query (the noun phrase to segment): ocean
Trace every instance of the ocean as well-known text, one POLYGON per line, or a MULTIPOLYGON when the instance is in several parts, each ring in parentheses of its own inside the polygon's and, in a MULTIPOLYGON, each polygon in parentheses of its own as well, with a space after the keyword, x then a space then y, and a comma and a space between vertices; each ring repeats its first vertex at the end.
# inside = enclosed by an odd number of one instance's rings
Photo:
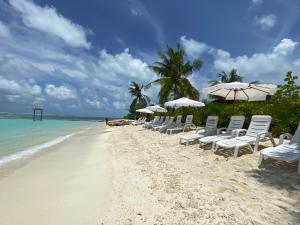
POLYGON ((85 128, 98 124, 96 123, 103 120, 103 118, 93 118, 58 116, 45 116, 42 121, 39 120, 33 121, 31 115, 0 114, 0 165, 8 162, 17 159, 31 155, 45 148, 61 142, 66 139, 85 128))

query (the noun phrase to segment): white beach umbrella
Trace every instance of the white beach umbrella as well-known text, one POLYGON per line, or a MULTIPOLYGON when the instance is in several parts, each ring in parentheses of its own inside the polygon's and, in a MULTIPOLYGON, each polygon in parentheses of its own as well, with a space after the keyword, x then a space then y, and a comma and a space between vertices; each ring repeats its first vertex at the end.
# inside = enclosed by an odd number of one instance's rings
POLYGON ((178 99, 166 102, 165 105, 165 107, 179 108, 182 107, 202 107, 206 105, 202 102, 197 101, 193 100, 192 100, 188 98, 183 97, 183 98, 178 99))
POLYGON ((154 112, 146 108, 141 108, 143 109, 137 109, 136 112, 148 114, 153 114, 154 112))
POLYGON ((233 82, 231 83, 221 83, 205 89, 205 93, 209 95, 211 95, 223 97, 227 100, 233 100, 233 101, 237 100, 258 101, 264 101, 268 95, 273 95, 276 91, 277 86, 272 84, 254 84, 237 82, 233 82))
POLYGON ((153 105, 155 106, 149 106, 145 108, 148 109, 154 112, 162 112, 163 113, 168 111, 164 108, 158 105, 153 105))

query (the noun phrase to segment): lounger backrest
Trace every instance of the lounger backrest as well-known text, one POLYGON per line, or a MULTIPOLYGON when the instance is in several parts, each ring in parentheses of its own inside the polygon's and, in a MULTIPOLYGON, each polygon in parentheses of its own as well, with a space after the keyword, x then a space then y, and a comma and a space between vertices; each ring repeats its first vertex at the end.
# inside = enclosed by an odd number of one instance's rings
POLYGON ((157 123, 159 121, 160 117, 159 116, 155 116, 153 120, 153 124, 157 123))
POLYGON ((230 120, 230 122, 226 131, 227 134, 231 134, 233 130, 240 129, 242 128, 245 120, 245 117, 243 116, 232 116, 230 120))
POLYGON ((178 115, 176 119, 176 125, 180 125, 181 123, 182 115, 178 115))
POLYGON ((193 115, 187 115, 185 122, 185 126, 189 126, 192 125, 193 117, 193 115))
POLYGON ((164 118, 166 117, 162 116, 159 121, 158 124, 162 124, 164 120, 164 118))
POLYGON ((169 116, 166 116, 165 121, 164 120, 163 124, 167 124, 170 118, 169 116))
POLYGON ((171 125, 174 121, 175 117, 170 117, 168 122, 167 125, 171 125))
POLYGON ((294 142, 300 143, 300 123, 299 123, 298 127, 292 139, 292 143, 296 143, 294 142))
POLYGON ((206 123, 205 128, 206 133, 211 134, 215 134, 217 130, 218 121, 219 117, 217 116, 208 116, 207 119, 206 123))
MULTIPOLYGON (((267 115, 254 115, 256 116, 252 116, 250 124, 248 129, 246 133, 246 136, 257 137, 258 134, 264 132, 268 132, 269 130, 270 125, 272 120, 272 117, 267 115)), ((266 136, 262 136, 263 139, 266 136)))

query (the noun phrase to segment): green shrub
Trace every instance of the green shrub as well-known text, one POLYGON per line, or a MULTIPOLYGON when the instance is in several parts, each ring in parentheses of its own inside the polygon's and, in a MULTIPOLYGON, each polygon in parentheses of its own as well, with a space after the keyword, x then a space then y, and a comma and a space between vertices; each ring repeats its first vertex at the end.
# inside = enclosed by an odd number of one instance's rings
MULTIPOLYGON (((295 99, 283 99, 279 101, 250 102, 242 101, 235 103, 234 108, 234 115, 244 115, 246 119, 244 126, 244 128, 247 128, 250 122, 252 115, 268 115, 272 116, 271 130, 274 136, 278 137, 281 133, 294 133, 300 121, 300 97, 295 99)), ((230 102, 224 102, 222 103, 208 103, 205 107, 197 108, 188 107, 186 108, 180 108, 175 110, 171 109, 168 109, 168 113, 164 114, 171 116, 183 115, 183 122, 185 119, 186 115, 193 114, 193 122, 198 126, 202 126, 206 123, 207 116, 214 115, 219 116, 219 127, 227 127, 231 115, 233 115, 233 104, 230 102)))

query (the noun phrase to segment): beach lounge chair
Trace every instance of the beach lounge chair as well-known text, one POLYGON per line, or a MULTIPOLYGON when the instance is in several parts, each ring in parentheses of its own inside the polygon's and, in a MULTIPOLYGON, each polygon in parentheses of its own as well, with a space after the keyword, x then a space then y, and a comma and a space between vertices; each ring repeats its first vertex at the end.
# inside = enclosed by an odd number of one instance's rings
POLYGON ((163 125, 159 127, 159 130, 162 134, 164 132, 169 128, 174 126, 174 121, 175 117, 170 117, 170 118, 167 124, 163 125))
POLYGON ((263 141, 270 140, 275 147, 275 143, 271 133, 269 131, 268 133, 269 129, 271 123, 272 117, 267 115, 254 115, 256 116, 252 116, 250 124, 248 128, 248 130, 242 129, 236 131, 238 137, 223 140, 216 142, 215 152, 216 151, 217 151, 219 147, 221 147, 227 149, 234 149, 234 157, 237 157, 240 148, 247 147, 253 152, 256 152, 258 148, 260 140, 261 141, 263 141), (245 132, 246 130, 246 134, 244 136, 240 136, 239 133, 241 132, 245 132), (253 143, 254 145, 254 150, 252 147, 253 143))
POLYGON ((210 149, 214 150, 215 144, 218 141, 230 138, 236 137, 237 133, 236 130, 238 129, 242 129, 245 119, 245 117, 243 116, 232 116, 230 119, 230 120, 229 124, 227 128, 221 128, 217 129, 217 135, 209 136, 204 137, 199 139, 200 146, 212 143, 212 148, 210 149))
POLYGON ((155 125, 152 126, 152 130, 155 130, 157 126, 158 127, 159 127, 166 124, 168 121, 170 117, 168 116, 166 116, 164 120, 163 120, 159 123, 155 125))
POLYGON ((137 118, 139 119, 132 122, 132 125, 136 125, 140 123, 139 122, 143 119, 142 118, 142 117, 139 118, 137 118))
POLYGON ((155 116, 153 120, 149 122, 145 122, 143 127, 146 128, 151 128, 153 124, 157 124, 159 122, 160 118, 159 116, 155 116))
POLYGON ((159 130, 166 128, 164 127, 169 127, 171 123, 172 124, 174 121, 174 117, 168 117, 168 119, 166 119, 164 123, 159 126, 154 127, 153 130, 154 131, 161 131, 159 130))
POLYGON ((187 135, 180 138, 180 144, 186 143, 184 144, 188 145, 191 142, 193 142, 201 138, 206 136, 215 135, 217 132, 218 116, 208 116, 204 130, 203 128, 196 130, 197 131, 193 134, 187 135))
POLYGON ((174 128, 181 127, 184 125, 181 121, 182 119, 182 115, 178 115, 174 124, 173 122, 171 125, 168 129, 174 128))
POLYGON ((300 123, 293 137, 291 134, 284 134, 280 136, 280 138, 279 145, 275 147, 271 147, 264 149, 260 152, 260 155, 258 164, 259 166, 262 164, 265 157, 270 158, 277 160, 290 162, 299 161, 298 165, 297 174, 300 175, 300 123), (285 138, 291 139, 290 143, 286 144, 283 143, 283 142, 285 138))
POLYGON ((140 118, 136 121, 132 122, 132 125, 140 125, 145 123, 147 118, 145 117, 141 117, 143 118, 140 118))
POLYGON ((151 124, 148 128, 149 129, 151 129, 157 126, 159 126, 163 124, 165 117, 163 116, 161 116, 159 120, 155 123, 151 124))
POLYGON ((183 132, 187 130, 191 129, 191 127, 197 127, 192 123, 193 117, 193 115, 188 115, 186 118, 185 122, 183 125, 182 123, 177 125, 176 127, 171 128, 167 129, 167 133, 170 134, 172 134, 174 132, 178 132, 183 131, 183 132))

